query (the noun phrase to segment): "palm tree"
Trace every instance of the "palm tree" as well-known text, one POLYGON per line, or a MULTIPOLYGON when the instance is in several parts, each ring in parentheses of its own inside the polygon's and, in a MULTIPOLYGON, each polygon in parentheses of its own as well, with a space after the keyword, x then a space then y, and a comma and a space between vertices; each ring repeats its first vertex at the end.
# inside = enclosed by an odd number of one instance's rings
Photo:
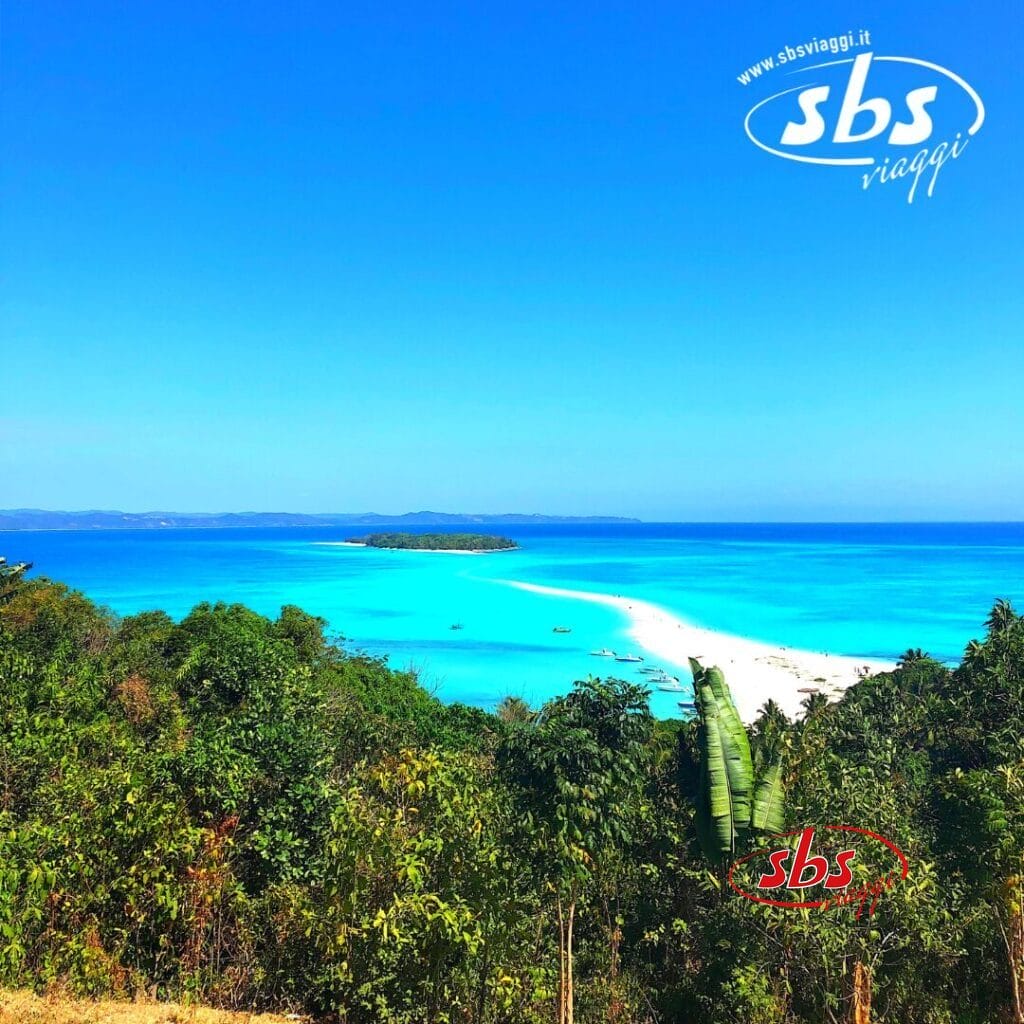
POLYGON ((507 724, 532 724, 536 722, 537 714, 523 698, 511 695, 506 697, 497 705, 496 714, 501 721, 507 724))
POLYGON ((790 722, 781 707, 774 699, 769 698, 759 710, 755 726, 760 732, 766 732, 773 728, 777 730, 787 728, 790 722))
POLYGON ((971 639, 966 646, 963 659, 965 665, 972 670, 977 670, 984 667, 986 649, 984 645, 976 639, 971 639))
POLYGON ((1008 600, 1000 598, 995 603, 991 612, 986 620, 985 625, 990 635, 1003 634, 1009 631, 1019 618, 1008 600))
POLYGON ((790 725, 789 720, 782 708, 773 699, 768 699, 761 707, 753 724, 751 734, 754 767, 756 771, 778 759, 783 748, 786 744, 786 735, 790 725))
POLYGON ((920 648, 908 648, 901 656, 897 663, 897 668, 906 668, 918 662, 924 661, 931 656, 920 648))
POLYGON ((828 706, 829 702, 827 696, 819 692, 810 694, 800 703, 804 711, 804 716, 807 721, 816 716, 828 706))

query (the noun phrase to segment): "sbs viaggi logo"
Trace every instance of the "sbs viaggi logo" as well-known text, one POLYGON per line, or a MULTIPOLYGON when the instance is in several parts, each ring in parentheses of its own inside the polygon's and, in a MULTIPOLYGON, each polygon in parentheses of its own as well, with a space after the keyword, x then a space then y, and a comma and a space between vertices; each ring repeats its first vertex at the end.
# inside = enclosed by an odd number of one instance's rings
POLYGON ((871 918, 882 895, 909 876, 909 860, 896 844, 881 834, 862 827, 846 825, 826 825, 805 828, 771 837, 782 845, 774 849, 767 847, 748 854, 733 863, 727 873, 728 884, 736 893, 753 902, 782 908, 827 910, 837 907, 849 907, 858 921, 865 914, 871 918), (819 852, 811 853, 816 841, 823 847, 819 852))
POLYGON ((863 29, 828 38, 818 38, 780 50, 746 69, 737 77, 742 86, 759 85, 766 75, 781 85, 779 71, 796 83, 758 100, 745 114, 744 127, 748 139, 766 153, 786 160, 829 167, 858 167, 862 188, 903 183, 909 203, 920 195, 933 196, 942 170, 951 161, 958 160, 985 121, 985 107, 979 94, 960 74, 919 57, 880 54, 873 48, 870 31, 863 29))

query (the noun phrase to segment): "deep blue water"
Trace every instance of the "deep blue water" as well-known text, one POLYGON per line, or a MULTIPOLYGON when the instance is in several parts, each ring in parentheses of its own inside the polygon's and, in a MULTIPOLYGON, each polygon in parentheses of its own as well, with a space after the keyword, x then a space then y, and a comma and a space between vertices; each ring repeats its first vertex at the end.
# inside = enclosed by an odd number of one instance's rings
MULTIPOLYGON (((1024 524, 573 524, 518 526, 479 530, 513 536, 522 546, 520 551, 468 556, 324 546, 321 542, 345 540, 352 529, 265 529, 0 533, 0 555, 35 562, 36 571, 69 583, 122 614, 157 607, 181 617, 199 600, 241 601, 271 616, 288 602, 325 617, 351 647, 388 656, 395 667, 416 666, 424 683, 444 697, 489 707, 509 692, 537 701, 568 688, 574 679, 609 667, 587 653, 594 648, 632 649, 625 621, 613 608, 526 593, 494 582, 501 578, 632 596, 658 603, 697 624, 788 646, 888 659, 913 645, 943 660, 956 661, 970 638, 980 635, 984 618, 997 596, 1024 603, 1024 524), (572 634, 552 634, 553 625, 571 625, 572 634)), ((660 714, 672 713, 675 697, 655 692, 651 702, 660 714)))

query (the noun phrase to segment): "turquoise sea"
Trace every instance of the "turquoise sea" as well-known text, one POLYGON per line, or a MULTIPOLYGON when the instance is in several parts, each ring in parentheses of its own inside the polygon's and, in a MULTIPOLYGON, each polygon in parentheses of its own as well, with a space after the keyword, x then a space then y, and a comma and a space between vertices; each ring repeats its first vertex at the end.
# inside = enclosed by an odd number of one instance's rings
MULTIPOLYGON (((324 617, 349 648, 387 656, 394 667, 413 666, 440 697, 490 708, 508 693, 536 702, 568 689, 575 678, 609 672, 639 678, 632 667, 589 656, 592 649, 636 650, 626 631, 629 623, 615 609, 575 600, 531 594, 503 585, 502 578, 634 597, 654 602, 699 625, 787 646, 868 657, 893 658, 912 645, 946 661, 957 661, 967 641, 978 634, 996 596, 1024 603, 1024 524, 728 524, 521 525, 480 531, 512 536, 522 550, 474 556, 330 546, 352 534, 352 529, 259 529, 0 533, 0 555, 35 562, 35 571, 72 584, 121 614, 156 607, 181 617, 197 601, 239 601, 271 616, 289 602, 324 617), (569 634, 552 633, 554 625, 572 627, 569 634)), ((673 715, 678 695, 654 691, 651 707, 660 715, 673 715)))

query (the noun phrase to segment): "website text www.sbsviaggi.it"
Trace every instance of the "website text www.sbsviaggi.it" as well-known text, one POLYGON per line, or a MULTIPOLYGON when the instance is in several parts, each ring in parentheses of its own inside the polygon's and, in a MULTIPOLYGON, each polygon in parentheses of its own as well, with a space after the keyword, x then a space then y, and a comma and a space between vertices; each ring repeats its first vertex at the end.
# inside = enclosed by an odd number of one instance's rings
POLYGON ((786 46, 749 67, 736 78, 745 88, 776 68, 786 66, 785 78, 777 78, 777 85, 791 83, 756 102, 746 113, 742 128, 756 147, 775 157, 807 165, 861 168, 861 186, 865 191, 875 184, 904 183, 908 204, 919 194, 932 197, 943 166, 960 157, 985 120, 985 107, 977 91, 959 73, 917 56, 878 54, 870 30, 862 28, 786 46))
POLYGON ((865 29, 849 31, 843 35, 822 38, 814 37, 808 42, 801 43, 795 46, 787 46, 774 55, 767 56, 738 75, 737 80, 744 85, 779 66, 808 56, 845 53, 852 49, 871 46, 870 30, 865 29))

